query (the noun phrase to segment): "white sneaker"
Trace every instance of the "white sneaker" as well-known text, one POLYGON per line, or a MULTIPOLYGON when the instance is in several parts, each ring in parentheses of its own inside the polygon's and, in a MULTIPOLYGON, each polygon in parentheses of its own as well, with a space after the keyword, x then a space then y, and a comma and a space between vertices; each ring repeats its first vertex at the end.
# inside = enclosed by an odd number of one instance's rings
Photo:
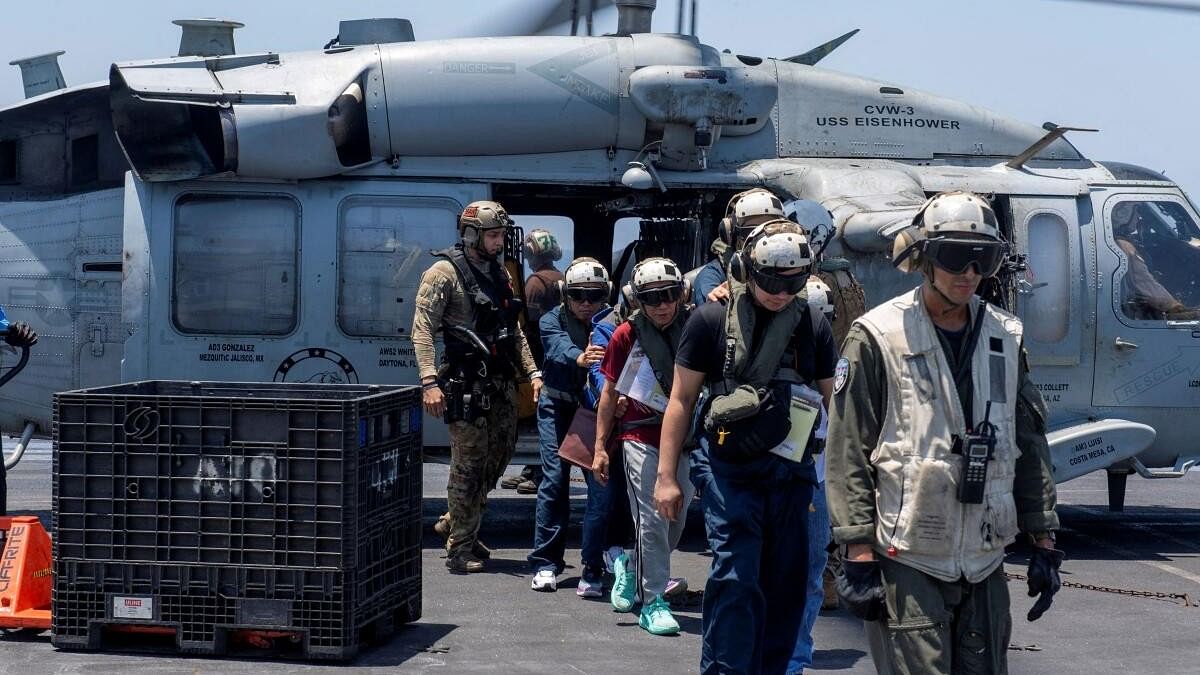
POLYGON ((557 583, 556 576, 553 570, 539 570, 533 577, 531 581, 531 589, 536 591, 549 592, 554 592, 557 588, 557 583))
POLYGON ((613 562, 618 558, 626 554, 623 548, 619 546, 613 546, 603 552, 603 558, 606 572, 610 574, 614 574, 613 562))

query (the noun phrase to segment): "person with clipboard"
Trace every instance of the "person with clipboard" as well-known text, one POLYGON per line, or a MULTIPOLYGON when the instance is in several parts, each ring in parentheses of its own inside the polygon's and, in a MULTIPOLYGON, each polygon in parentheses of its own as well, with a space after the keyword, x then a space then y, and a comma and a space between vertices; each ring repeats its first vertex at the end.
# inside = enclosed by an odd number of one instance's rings
MULTIPOLYGON (((614 583, 610 600, 616 612, 629 612, 640 604, 639 626, 655 635, 674 635, 681 630, 664 598, 670 579, 670 557, 683 532, 683 517, 671 522, 656 511, 652 493, 657 473, 662 416, 670 390, 676 351, 689 311, 685 304, 683 277, 677 265, 669 259, 655 257, 638 262, 632 273, 632 292, 639 309, 615 329, 599 368, 605 379, 598 408, 593 472, 597 481, 608 482, 610 469, 609 440, 614 432, 618 434, 629 500, 636 531, 636 546, 633 556, 621 555, 614 562, 614 583), (625 414, 617 421, 619 400, 623 396, 629 401, 625 414)), ((685 505, 693 493, 686 465, 681 465, 676 477, 683 490, 685 505)))
POLYGON ((701 673, 786 673, 803 620, 807 587, 807 513, 816 479, 812 455, 822 447, 816 437, 819 408, 831 396, 837 351, 828 321, 798 297, 813 269, 813 255, 801 226, 780 218, 757 227, 730 261, 730 297, 728 305, 708 302, 692 313, 680 339, 670 396, 664 417, 654 498, 661 516, 674 521, 684 515, 684 492, 676 473, 702 389, 710 396, 699 408, 703 419, 697 448, 689 454, 693 481, 702 476, 702 504, 713 561, 704 594, 701 673))

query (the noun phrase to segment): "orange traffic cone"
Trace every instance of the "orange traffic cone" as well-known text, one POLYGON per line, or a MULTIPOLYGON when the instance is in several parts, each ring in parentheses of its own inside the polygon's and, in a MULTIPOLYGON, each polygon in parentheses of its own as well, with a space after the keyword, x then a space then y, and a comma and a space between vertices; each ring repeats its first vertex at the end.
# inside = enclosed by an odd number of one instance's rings
POLYGON ((5 538, 3 550, 0 554, 0 628, 49 629, 51 625, 52 559, 51 539, 36 516, 0 516, 0 528, 5 538))

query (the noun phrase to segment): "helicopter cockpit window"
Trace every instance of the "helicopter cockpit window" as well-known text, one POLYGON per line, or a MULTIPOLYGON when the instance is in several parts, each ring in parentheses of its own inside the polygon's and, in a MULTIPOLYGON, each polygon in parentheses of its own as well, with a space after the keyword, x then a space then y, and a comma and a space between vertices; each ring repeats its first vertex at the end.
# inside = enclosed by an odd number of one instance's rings
POLYGON ((1120 310, 1128 319, 1146 321, 1200 319, 1200 228, 1185 208, 1177 202, 1128 199, 1119 202, 1112 208, 1110 218, 1113 237, 1121 257, 1120 310))
POLYGON ((298 205, 291 198, 235 195, 188 195, 177 201, 174 234, 173 286, 173 317, 175 325, 183 332, 195 333, 280 335, 290 333, 297 323, 298 205))
POLYGON ((411 299, 415 297, 421 274, 434 262, 428 251, 449 247, 456 241, 457 216, 461 207, 453 200, 404 197, 364 197, 349 198, 341 205, 339 223, 339 266, 338 323, 347 335, 370 337, 402 337, 412 326, 413 310, 411 299))

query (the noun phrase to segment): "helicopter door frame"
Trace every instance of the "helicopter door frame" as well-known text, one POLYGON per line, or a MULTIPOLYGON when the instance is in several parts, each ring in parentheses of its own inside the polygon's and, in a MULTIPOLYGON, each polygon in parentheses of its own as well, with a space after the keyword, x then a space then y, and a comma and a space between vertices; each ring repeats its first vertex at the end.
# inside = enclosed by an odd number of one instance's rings
POLYGON ((1097 248, 1097 287, 1096 376, 1092 404, 1096 406, 1130 407, 1193 408, 1200 404, 1200 321, 1143 320, 1127 318, 1122 310, 1122 284, 1130 265, 1117 244, 1112 229, 1112 213, 1116 205, 1125 201, 1177 203, 1196 222, 1200 223, 1196 211, 1177 188, 1128 187, 1120 186, 1093 190, 1094 211, 1100 215, 1100 235, 1097 248))

